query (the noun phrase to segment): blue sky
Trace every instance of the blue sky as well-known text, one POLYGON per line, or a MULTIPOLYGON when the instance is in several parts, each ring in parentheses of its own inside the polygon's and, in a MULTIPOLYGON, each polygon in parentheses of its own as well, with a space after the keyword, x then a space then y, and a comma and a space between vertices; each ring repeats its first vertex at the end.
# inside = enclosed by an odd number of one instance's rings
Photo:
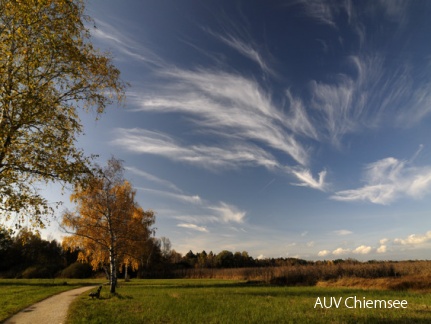
MULTIPOLYGON (((137 190, 138 201, 143 208, 156 210, 157 237, 166 236, 179 253, 222 250, 247 251, 254 257, 298 257, 312 260, 346 258, 367 259, 428 259, 431 246, 431 57, 430 26, 431 2, 422 1, 134 1, 87 1, 87 13, 95 19, 96 30, 90 26, 94 44, 103 51, 110 51, 123 79, 131 84, 124 108, 110 107, 97 123, 91 114, 81 116, 86 132, 77 143, 88 153, 100 154, 99 162, 104 164, 111 154, 125 161, 126 175, 137 190)), ((55 196, 53 189, 48 195, 55 196)))

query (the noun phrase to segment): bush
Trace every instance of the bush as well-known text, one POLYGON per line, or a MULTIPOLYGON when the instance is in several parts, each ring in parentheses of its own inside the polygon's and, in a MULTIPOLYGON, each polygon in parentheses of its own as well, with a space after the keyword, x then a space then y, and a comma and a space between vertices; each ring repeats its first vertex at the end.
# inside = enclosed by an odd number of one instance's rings
POLYGON ((61 272, 60 277, 65 278, 77 278, 79 279, 88 278, 92 276, 92 269, 90 265, 86 263, 76 262, 70 265, 61 272))
POLYGON ((36 265, 35 266, 31 266, 25 269, 22 273, 21 277, 25 279, 40 278, 53 278, 58 270, 58 267, 54 266, 36 265))

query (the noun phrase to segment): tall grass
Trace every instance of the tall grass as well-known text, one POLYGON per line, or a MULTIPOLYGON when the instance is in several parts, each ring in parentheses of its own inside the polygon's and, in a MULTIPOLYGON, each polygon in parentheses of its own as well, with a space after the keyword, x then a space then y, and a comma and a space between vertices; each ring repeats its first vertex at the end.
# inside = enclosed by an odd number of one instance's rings
POLYGON ((201 279, 222 279, 255 281, 272 284, 293 286, 297 285, 306 286, 313 286, 320 282, 329 282, 353 286, 353 282, 356 282, 357 286, 363 286, 359 283, 369 283, 373 280, 357 280, 360 279, 380 279, 380 287, 392 289, 431 289, 431 261, 403 261, 401 262, 371 262, 367 263, 351 262, 344 262, 336 264, 332 263, 322 263, 273 267, 243 268, 217 269, 187 269, 177 270, 170 275, 174 278, 201 279), (347 278, 357 279, 348 281, 347 278))

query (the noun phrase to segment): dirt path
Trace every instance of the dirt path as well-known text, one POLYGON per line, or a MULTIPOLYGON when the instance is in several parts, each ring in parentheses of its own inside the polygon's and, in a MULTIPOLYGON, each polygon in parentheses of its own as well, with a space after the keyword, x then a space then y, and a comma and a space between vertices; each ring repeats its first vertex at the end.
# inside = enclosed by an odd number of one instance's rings
POLYGON ((4 322, 4 324, 55 324, 60 324, 65 322, 68 309, 71 302, 78 296, 83 293, 96 287, 97 286, 86 286, 61 293, 48 298, 29 307, 21 311, 4 322))

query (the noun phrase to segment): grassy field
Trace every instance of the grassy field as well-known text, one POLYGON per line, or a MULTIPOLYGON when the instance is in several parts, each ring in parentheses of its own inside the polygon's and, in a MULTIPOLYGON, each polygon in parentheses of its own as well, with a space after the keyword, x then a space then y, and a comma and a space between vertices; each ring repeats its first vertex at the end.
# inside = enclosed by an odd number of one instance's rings
POLYGON ((80 280, 68 280, 66 285, 64 279, 0 279, 0 323, 4 320, 22 309, 48 297, 55 294, 71 289, 84 285, 90 284, 93 282, 89 280, 84 281, 80 280))
MULTIPOLYGON (((328 287, 286 287, 251 284, 243 281, 221 280, 173 279, 169 280, 133 280, 127 283, 121 282, 117 295, 110 295, 107 286, 102 289, 101 299, 93 300, 84 294, 73 303, 69 313, 68 323, 214 323, 359 323, 428 323, 431 318, 431 295, 425 293, 404 291, 368 290, 328 287), (346 298, 355 296, 362 301, 364 296, 366 300, 407 300, 408 304, 406 309, 358 308, 347 308, 345 303, 346 298), (323 304, 323 297, 327 298, 327 307, 331 297, 342 300, 338 308, 333 304, 331 308, 315 307, 318 296, 323 304)), ((347 306, 353 306, 350 301, 347 306)))

